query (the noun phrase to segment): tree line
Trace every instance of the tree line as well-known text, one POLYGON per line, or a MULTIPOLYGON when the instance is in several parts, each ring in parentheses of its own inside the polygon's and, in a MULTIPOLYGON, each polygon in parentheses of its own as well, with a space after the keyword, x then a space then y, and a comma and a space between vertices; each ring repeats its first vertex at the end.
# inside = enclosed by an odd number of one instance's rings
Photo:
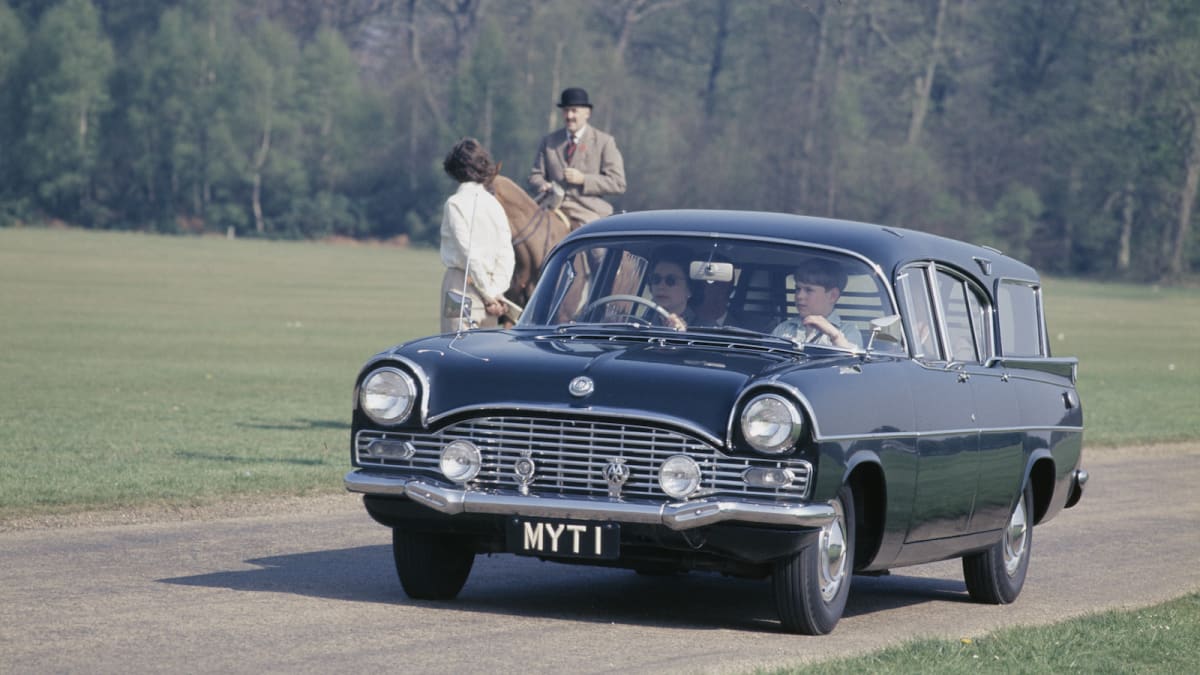
POLYGON ((114 0, 0 0, 0 225, 61 221, 91 228, 298 238, 339 236, 436 242, 442 202, 453 186, 440 170, 441 159, 456 137, 478 136, 502 162, 504 174, 523 184, 539 137, 559 124, 554 103, 562 87, 583 86, 596 104, 591 123, 615 135, 625 157, 629 188, 617 208, 728 208, 806 213, 921 229, 995 246, 1048 272, 1152 281, 1184 280, 1200 261, 1192 215, 1200 183, 1200 4, 1190 0, 505 0, 166 0, 147 4, 114 0))

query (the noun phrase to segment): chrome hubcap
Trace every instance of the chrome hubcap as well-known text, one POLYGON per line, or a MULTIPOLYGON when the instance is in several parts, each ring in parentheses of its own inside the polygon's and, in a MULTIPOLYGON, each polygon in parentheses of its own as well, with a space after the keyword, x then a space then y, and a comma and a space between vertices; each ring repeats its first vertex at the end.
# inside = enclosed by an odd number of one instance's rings
POLYGON ((818 549, 819 557, 818 562, 821 594, 824 601, 829 602, 836 596, 845 579, 847 570, 845 514, 839 499, 833 503, 837 515, 832 523, 822 529, 818 549))
POLYGON ((1027 542, 1026 536, 1028 527, 1026 506, 1024 496, 1022 496, 1015 508, 1005 529, 1003 545, 1004 564, 1006 573, 1010 577, 1015 575, 1026 552, 1027 542))

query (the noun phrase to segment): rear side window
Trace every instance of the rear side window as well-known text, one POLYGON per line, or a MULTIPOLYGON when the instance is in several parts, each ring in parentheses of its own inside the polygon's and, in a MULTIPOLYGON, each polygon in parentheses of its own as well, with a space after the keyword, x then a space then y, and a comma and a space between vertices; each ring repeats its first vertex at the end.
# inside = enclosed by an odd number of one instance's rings
POLYGON ((987 301, 976 286, 940 268, 937 273, 937 284, 947 335, 947 344, 951 359, 966 362, 983 362, 991 356, 991 335, 987 301))
POLYGON ((1004 280, 999 285, 997 301, 1000 327, 1001 349, 1005 356, 1045 356, 1042 339, 1042 316, 1040 310, 1040 288, 1033 284, 1016 281, 1004 280))

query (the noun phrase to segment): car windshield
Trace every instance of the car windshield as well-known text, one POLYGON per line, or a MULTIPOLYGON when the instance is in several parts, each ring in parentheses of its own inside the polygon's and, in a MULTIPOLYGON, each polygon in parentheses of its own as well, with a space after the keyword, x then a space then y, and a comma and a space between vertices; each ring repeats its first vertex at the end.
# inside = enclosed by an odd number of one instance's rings
MULTIPOLYGON (((521 327, 612 326, 786 339, 800 345, 862 350, 871 340, 871 320, 895 314, 890 293, 875 270, 862 260, 837 251, 783 242, 656 235, 581 239, 559 250, 548 262, 531 302, 519 321, 521 327)), ((902 339, 898 331, 889 343, 899 352, 902 339)))

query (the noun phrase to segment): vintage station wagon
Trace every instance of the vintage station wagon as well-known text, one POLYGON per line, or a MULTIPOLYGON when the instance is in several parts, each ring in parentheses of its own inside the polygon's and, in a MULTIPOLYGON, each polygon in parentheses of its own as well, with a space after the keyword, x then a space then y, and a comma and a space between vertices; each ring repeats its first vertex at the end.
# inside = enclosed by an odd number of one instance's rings
POLYGON ((661 211, 618 215, 582 227, 557 245, 520 320, 509 330, 472 330, 415 340, 373 356, 356 379, 347 489, 362 494, 368 514, 393 530, 395 564, 404 591, 415 599, 451 599, 463 588, 477 553, 503 553, 659 573, 700 570, 769 580, 783 629, 808 634, 828 634, 841 617, 854 574, 961 557, 967 594, 981 603, 1011 603, 1022 589, 1031 554, 1032 528, 1078 502, 1088 475, 1081 467, 1082 411, 1076 388, 1076 359, 1051 356, 1038 273, 995 250, 912 230, 792 215, 713 211, 661 211))

